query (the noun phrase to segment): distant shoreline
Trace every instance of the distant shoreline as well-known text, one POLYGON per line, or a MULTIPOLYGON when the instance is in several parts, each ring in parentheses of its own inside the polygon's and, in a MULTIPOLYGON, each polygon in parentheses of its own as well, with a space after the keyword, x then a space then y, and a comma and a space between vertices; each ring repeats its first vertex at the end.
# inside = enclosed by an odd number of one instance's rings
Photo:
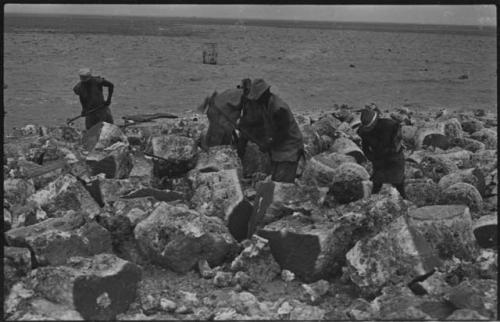
POLYGON ((229 25, 286 28, 298 28, 328 30, 340 30, 419 33, 431 33, 480 36, 497 36, 497 26, 467 25, 453 25, 386 23, 358 22, 344 22, 292 20, 274 20, 219 18, 181 17, 135 16, 120 16, 53 14, 34 14, 4 13, 4 32, 22 32, 24 28, 28 31, 68 33, 97 33, 143 35, 152 35, 163 36, 157 28, 175 25, 229 25), (67 23, 71 21, 71 26, 67 23))

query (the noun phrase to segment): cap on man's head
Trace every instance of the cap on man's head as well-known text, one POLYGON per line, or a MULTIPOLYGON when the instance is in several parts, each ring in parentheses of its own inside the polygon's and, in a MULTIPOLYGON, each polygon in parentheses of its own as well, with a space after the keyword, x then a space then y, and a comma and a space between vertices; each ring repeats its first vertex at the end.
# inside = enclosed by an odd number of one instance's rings
POLYGON ((79 70, 79 76, 83 79, 89 79, 92 75, 91 76, 91 72, 90 68, 83 68, 79 70))
POLYGON ((365 131, 369 131, 374 128, 375 125, 378 118, 378 113, 374 109, 365 107, 366 108, 362 110, 360 119, 361 123, 361 129, 365 131))
POLYGON ((248 96, 248 99, 252 100, 256 100, 260 98, 265 91, 270 88, 270 84, 269 86, 263 79, 257 79, 252 82, 248 96))

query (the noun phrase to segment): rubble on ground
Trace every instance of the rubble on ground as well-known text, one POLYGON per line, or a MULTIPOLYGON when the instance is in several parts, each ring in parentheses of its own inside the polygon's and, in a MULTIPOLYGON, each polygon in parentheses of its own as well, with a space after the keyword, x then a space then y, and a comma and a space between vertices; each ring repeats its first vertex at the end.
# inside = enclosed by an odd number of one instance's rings
POLYGON ((34 124, 15 131, 4 140, 4 318, 10 320, 68 320, 101 319, 133 320, 310 319, 418 320, 493 319, 497 316, 496 288, 498 265, 496 114, 450 113, 438 117, 421 111, 385 111, 387 115, 401 122, 405 149, 405 201, 394 187, 384 184, 379 194, 371 194, 373 167, 363 154, 356 128, 360 122, 358 113, 348 106, 336 107, 332 113, 296 117, 304 137, 307 162, 297 172, 303 175, 291 184, 271 181, 269 155, 260 151, 257 145, 249 142, 242 160, 233 146, 218 146, 207 149, 202 143, 208 127, 207 117, 187 117, 134 124, 124 127, 102 122, 85 132, 66 126, 48 128, 34 124))

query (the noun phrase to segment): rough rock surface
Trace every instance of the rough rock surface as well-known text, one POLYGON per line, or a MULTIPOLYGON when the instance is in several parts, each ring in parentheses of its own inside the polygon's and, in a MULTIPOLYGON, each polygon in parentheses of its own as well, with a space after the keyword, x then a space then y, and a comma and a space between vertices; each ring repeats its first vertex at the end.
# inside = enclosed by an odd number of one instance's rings
POLYGON ((336 201, 340 203, 346 203, 367 197, 371 191, 371 189, 367 182, 369 180, 370 176, 364 168, 358 164, 347 162, 349 163, 344 163, 334 169, 332 182, 330 186, 329 193, 333 195, 336 201))
POLYGON ((323 153, 316 155, 309 160, 308 161, 304 170, 301 180, 306 184, 313 185, 317 185, 323 187, 329 187, 333 181, 335 172, 334 169, 343 163, 349 162, 353 163, 357 161, 355 161, 354 157, 347 155, 335 152, 329 153, 324 151, 323 153))
POLYGON ((118 142, 128 144, 128 140, 119 127, 116 125, 104 122, 99 122, 86 132, 83 136, 82 140, 83 146, 87 151, 98 150, 103 150, 113 145, 118 142))
POLYGON ((390 283, 396 283, 403 282, 408 283, 417 277, 425 275, 431 272, 435 268, 426 262, 425 254, 421 254, 415 243, 404 218, 402 216, 398 218, 377 235, 369 239, 360 241, 346 254, 347 264, 346 271, 352 281, 359 286, 362 291, 371 294, 376 293, 384 286, 390 283))
POLYGON ((221 264, 225 258, 230 257, 236 247, 236 243, 221 219, 214 217, 207 217, 187 208, 183 205, 174 206, 161 202, 148 217, 139 223, 134 230, 134 234, 141 252, 157 264, 171 269, 177 272, 184 273, 195 267, 199 260, 206 259, 211 266, 215 266, 221 264))
POLYGON ((242 243, 243 249, 237 257, 231 262, 230 269, 237 274, 240 272, 246 273, 250 278, 252 287, 254 284, 258 287, 263 284, 271 282, 279 276, 280 272, 280 267, 272 255, 268 240, 254 234, 251 238, 243 241, 242 243))
POLYGON ((141 269, 134 264, 120 259, 112 254, 100 254, 89 258, 79 257, 72 257, 66 266, 44 267, 33 270, 26 282, 26 288, 36 294, 53 303, 64 306, 68 309, 76 311, 86 320, 105 320, 114 319, 116 315, 125 311, 135 298, 138 284, 141 277, 141 269))
POLYGON ((333 145, 330 150, 334 152, 347 155, 354 157, 357 163, 363 163, 367 161, 366 157, 360 147, 351 140, 344 137, 340 137, 335 140, 333 145))
POLYGON ((4 192, 4 200, 8 201, 12 204, 18 204, 22 205, 25 204, 29 196, 31 196, 35 191, 34 182, 31 180, 15 179, 8 179, 4 180, 3 184, 4 192))
POLYGON ((33 202, 44 210, 51 217, 59 217, 69 210, 80 211, 86 214, 91 218, 95 217, 101 211, 99 206, 82 184, 77 178, 69 174, 66 174, 51 183, 28 198, 28 202, 33 202))
POLYGON ((222 170, 237 169, 239 175, 242 175, 242 163, 238 157, 236 149, 235 149, 230 146, 216 146, 211 148, 206 152, 201 152, 198 157, 196 165, 194 169, 200 172, 216 172, 222 170))
POLYGON ((405 179, 405 191, 407 199, 412 202, 419 207, 436 204, 439 197, 440 191, 440 187, 433 180, 426 178, 419 179, 405 179))
POLYGON ((486 149, 493 149, 497 148, 497 132, 493 130, 485 128, 471 134, 471 138, 479 141, 485 144, 486 149))
POLYGON ((496 318, 497 308, 497 284, 495 280, 479 279, 475 279, 471 281, 465 281, 454 287, 446 297, 457 309, 467 309, 476 311, 481 315, 485 316, 491 319, 496 318))
POLYGON ((474 168, 469 169, 461 170, 454 172, 442 177, 439 182, 439 187, 441 190, 445 190, 454 184, 461 182, 470 184, 474 186, 483 197, 485 194, 486 186, 484 174, 478 169, 474 168))
POLYGON ((477 119, 473 118, 469 118, 462 121, 461 124, 463 131, 468 133, 469 134, 482 130, 484 127, 484 123, 481 121, 477 119))
POLYGON ((32 253, 32 259, 33 265, 62 265, 72 256, 91 256, 95 254, 111 252, 111 237, 109 232, 98 224, 94 222, 85 222, 84 216, 78 213, 72 213, 60 218, 52 218, 31 226, 12 229, 5 233, 6 242, 9 246, 24 247, 28 247, 32 253))
POLYGON ((326 196, 327 189, 323 189, 312 186, 298 185, 291 183, 285 183, 270 181, 263 181, 258 183, 256 187, 257 195, 254 201, 254 207, 251 220, 250 219, 249 235, 252 234, 257 226, 265 225, 281 218, 292 214, 298 212, 309 214, 323 204, 326 196))
POLYGON ((124 143, 120 141, 108 147, 101 149, 94 148, 87 156, 85 160, 92 175, 97 175, 101 173, 105 174, 106 178, 116 178, 120 179, 128 177, 130 172, 133 168, 133 164, 129 149, 128 143, 124 143))
POLYGON ((3 247, 3 256, 4 290, 4 296, 7 295, 13 285, 20 280, 30 272, 32 268, 31 258, 31 254, 28 248, 14 247, 3 247))
POLYGON ((191 202, 194 208, 202 215, 219 217, 226 223, 232 235, 239 241, 243 240, 247 237, 248 229, 248 225, 252 212, 252 206, 248 200, 244 197, 239 178, 237 169, 231 169, 229 170, 223 170, 215 172, 204 172, 194 171, 190 173, 190 178, 194 192, 191 202))
POLYGON ((417 229, 424 238, 428 241, 432 248, 436 249, 439 256, 445 259, 455 257, 467 260, 471 260, 476 257, 477 250, 475 246, 475 240, 472 231, 472 220, 471 215, 467 206, 459 205, 437 205, 418 208, 409 212, 409 223, 417 229))
POLYGON ((484 173, 490 173, 495 170, 498 166, 498 156, 496 148, 495 150, 485 150, 477 152, 471 155, 471 167, 479 168, 484 173))
POLYGON ((444 176, 453 172, 456 172, 458 169, 457 165, 451 160, 445 157, 438 155, 429 155, 424 157, 420 163, 421 168, 424 176, 430 178, 436 182, 438 182, 444 176))
POLYGON ((468 206, 472 212, 476 212, 482 209, 483 204, 483 200, 478 190, 472 185, 467 183, 460 182, 450 186, 443 191, 442 192, 438 201, 439 204, 460 204, 468 206))
POLYGON ((185 174, 190 170, 195 167, 197 158, 197 148, 196 143, 194 140, 184 136, 170 135, 164 136, 156 136, 151 138, 150 149, 151 153, 158 158, 154 158, 154 170, 155 174, 159 179, 165 176, 172 177, 179 177, 185 174))
POLYGON ((322 117, 316 121, 312 124, 312 128, 321 136, 324 135, 333 138, 337 137, 336 136, 336 132, 338 128, 341 123, 341 121, 329 114, 327 114, 322 117))
POLYGON ((457 138, 453 139, 453 145, 457 147, 459 147, 472 152, 476 152, 481 151, 486 149, 486 145, 483 143, 477 140, 468 137, 465 137, 461 138, 457 138))
POLYGON ((453 118, 446 120, 444 123, 444 132, 447 137, 454 138, 459 138, 463 137, 463 132, 461 124, 457 118, 453 118))

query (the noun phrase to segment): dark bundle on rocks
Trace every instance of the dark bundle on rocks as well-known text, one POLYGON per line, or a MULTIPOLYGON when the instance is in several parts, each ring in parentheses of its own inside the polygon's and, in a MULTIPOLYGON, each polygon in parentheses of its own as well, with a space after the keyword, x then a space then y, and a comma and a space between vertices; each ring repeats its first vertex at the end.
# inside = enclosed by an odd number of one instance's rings
POLYGON ((498 238, 498 220, 496 214, 489 215, 483 216, 478 219, 474 222, 473 229, 474 235, 479 245, 484 248, 496 247, 498 238))
POLYGON ((271 160, 269 154, 261 152, 259 148, 256 144, 252 142, 248 142, 243 157, 241 161, 243 169, 243 177, 247 178, 251 177, 254 173, 264 173, 268 174, 271 173, 271 160))
POLYGON ((152 137, 149 150, 156 158, 154 158, 154 173, 159 178, 166 177, 179 177, 184 175, 196 165, 197 153, 197 149, 196 142, 192 139, 182 136, 168 135, 166 136, 160 136, 152 137))
POLYGON ((236 242, 227 229, 222 220, 216 217, 207 217, 189 209, 184 205, 174 206, 161 202, 148 217, 139 223, 134 230, 134 234, 141 252, 155 263, 161 266, 169 268, 177 272, 184 273, 195 267, 199 260, 206 259, 211 266, 220 265, 227 257, 231 257, 237 247, 236 242))

